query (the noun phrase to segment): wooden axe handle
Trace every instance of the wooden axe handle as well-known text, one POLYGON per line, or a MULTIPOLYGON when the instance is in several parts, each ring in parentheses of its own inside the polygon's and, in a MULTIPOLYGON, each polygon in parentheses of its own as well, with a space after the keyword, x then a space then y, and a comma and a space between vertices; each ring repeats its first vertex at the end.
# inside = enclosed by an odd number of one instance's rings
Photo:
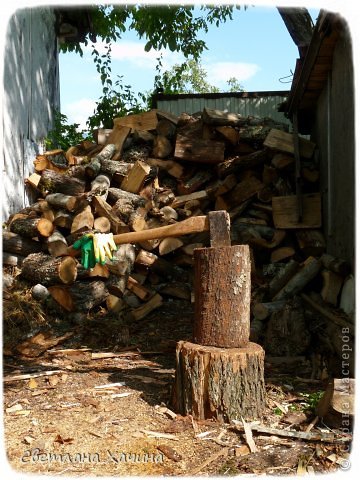
MULTIPOLYGON (((113 236, 114 240, 117 245, 121 244, 141 242, 147 240, 158 239, 168 237, 174 237, 194 233, 209 231, 209 221, 207 216, 195 216, 173 224, 161 227, 141 231, 118 234, 113 236)), ((80 252, 72 248, 74 247, 68 247, 68 254, 73 256, 80 252)))

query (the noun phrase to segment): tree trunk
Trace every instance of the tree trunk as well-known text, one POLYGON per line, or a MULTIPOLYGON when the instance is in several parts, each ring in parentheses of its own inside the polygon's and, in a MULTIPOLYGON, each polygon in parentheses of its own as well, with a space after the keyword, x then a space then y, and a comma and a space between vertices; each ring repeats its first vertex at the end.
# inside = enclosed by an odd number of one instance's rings
POLYGON ((33 284, 41 283, 46 286, 61 283, 68 284, 75 281, 77 274, 76 262, 75 259, 69 256, 55 258, 44 253, 35 253, 29 255, 23 262, 21 275, 33 284))
POLYGON ((194 251, 195 269, 195 302, 194 341, 200 344, 221 347, 233 348, 245 346, 249 340, 250 318, 251 272, 251 266, 249 249, 248 245, 236 245, 232 247, 201 248, 194 251))
POLYGON ((261 417, 265 407, 264 362, 264 351, 260 345, 252 343, 243 348, 222 349, 215 347, 203 346, 183 341, 177 343, 176 354, 176 364, 175 385, 173 393, 173 408, 182 415, 192 414, 195 419, 215 418, 220 421, 229 423, 233 419, 252 419, 261 417))

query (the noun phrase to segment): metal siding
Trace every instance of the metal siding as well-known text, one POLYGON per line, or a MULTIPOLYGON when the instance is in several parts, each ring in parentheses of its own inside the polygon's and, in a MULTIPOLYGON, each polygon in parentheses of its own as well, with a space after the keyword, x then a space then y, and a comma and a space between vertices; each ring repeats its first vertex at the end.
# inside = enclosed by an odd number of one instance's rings
POLYGON ((238 113, 244 116, 269 117, 277 121, 290 125, 289 121, 282 112, 277 111, 278 105, 286 100, 287 96, 271 95, 257 96, 259 97, 231 97, 227 96, 215 98, 198 97, 178 98, 174 96, 174 100, 158 100, 157 104, 157 108, 171 113, 175 115, 179 115, 184 112, 191 114, 202 111, 204 107, 238 113))

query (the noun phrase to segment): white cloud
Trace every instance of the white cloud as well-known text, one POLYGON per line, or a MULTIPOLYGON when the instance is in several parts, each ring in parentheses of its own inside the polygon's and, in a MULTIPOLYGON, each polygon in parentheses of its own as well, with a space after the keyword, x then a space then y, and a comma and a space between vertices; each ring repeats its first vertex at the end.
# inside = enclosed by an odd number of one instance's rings
POLYGON ((62 113, 68 117, 69 123, 78 123, 80 129, 86 129, 86 122, 89 116, 92 115, 95 107, 95 101, 91 99, 87 98, 83 98, 74 102, 66 104, 62 106, 62 113))
POLYGON ((260 69, 260 66, 256 64, 237 62, 216 62, 207 65, 204 67, 208 73, 208 78, 209 82, 216 85, 222 82, 225 82, 232 77, 234 77, 240 82, 247 80, 254 76, 260 69))

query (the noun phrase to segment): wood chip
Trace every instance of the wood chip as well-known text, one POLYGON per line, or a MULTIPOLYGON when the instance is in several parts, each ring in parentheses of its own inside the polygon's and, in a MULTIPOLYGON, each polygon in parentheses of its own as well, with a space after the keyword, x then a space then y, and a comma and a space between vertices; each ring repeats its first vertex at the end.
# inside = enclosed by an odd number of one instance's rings
POLYGON ((255 443, 253 439, 252 432, 250 425, 242 418, 242 422, 245 434, 246 441, 250 449, 251 453, 256 453, 258 450, 255 443))
POLYGON ((158 445, 157 448, 160 451, 168 458, 176 462, 178 462, 182 460, 182 456, 176 452, 173 448, 166 445, 158 445))
POLYGON ((169 434, 159 432, 148 430, 140 430, 141 433, 143 433, 148 436, 156 438, 165 438, 171 440, 177 441, 179 440, 176 436, 169 434))

